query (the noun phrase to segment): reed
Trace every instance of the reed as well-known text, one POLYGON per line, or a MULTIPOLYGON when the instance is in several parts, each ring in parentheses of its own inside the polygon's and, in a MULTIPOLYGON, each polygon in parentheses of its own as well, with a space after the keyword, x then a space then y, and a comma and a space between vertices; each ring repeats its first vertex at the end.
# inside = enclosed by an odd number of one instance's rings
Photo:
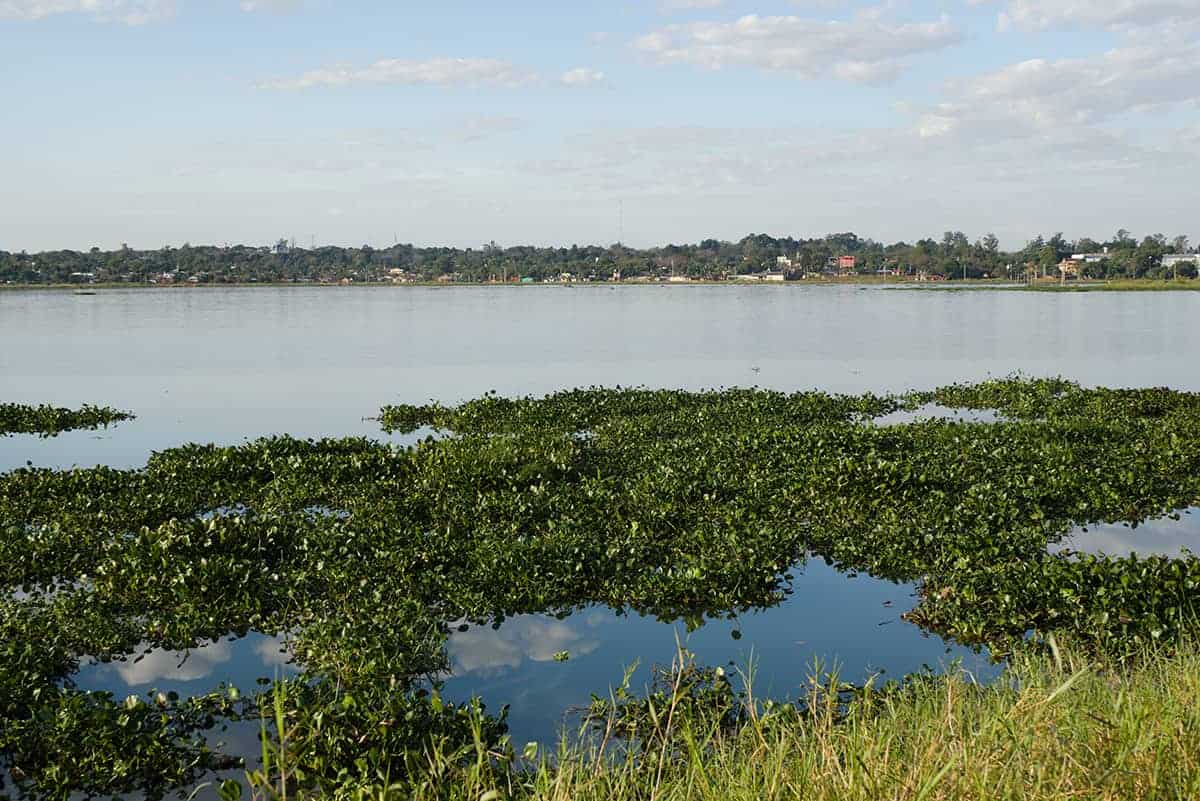
MULTIPOLYGON (((666 681, 671 692, 634 699, 643 714, 634 742, 614 739, 615 717, 579 746, 562 741, 556 752, 524 761, 508 750, 490 751, 480 745, 450 751, 433 743, 417 761, 425 779, 413 774, 402 784, 372 783, 339 789, 336 797, 364 801, 372 799, 595 801, 632 801, 804 799, 838 801, 989 799, 1183 799, 1200 797, 1200 654, 1193 646, 1172 653, 1146 652, 1134 661, 1101 665, 1074 651, 1055 649, 1016 654, 1001 679, 984 687, 963 672, 912 677, 906 682, 860 688, 848 696, 836 676, 815 674, 802 703, 782 705, 758 702, 749 691, 738 692, 738 724, 729 727, 728 708, 698 706, 689 681, 690 657, 682 650, 666 681)), ((256 797, 278 799, 283 792, 259 785, 256 797)), ((239 795, 231 783, 223 792, 229 799, 239 795)), ((614 693, 612 710, 624 708, 614 693)))

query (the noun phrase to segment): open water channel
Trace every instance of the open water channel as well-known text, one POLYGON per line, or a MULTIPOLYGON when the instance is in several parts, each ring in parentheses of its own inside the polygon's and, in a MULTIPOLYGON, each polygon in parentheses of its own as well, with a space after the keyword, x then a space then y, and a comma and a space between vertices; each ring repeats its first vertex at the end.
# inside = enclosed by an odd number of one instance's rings
MULTIPOLYGON (((11 402, 112 405, 139 416, 108 431, 67 433, 51 440, 22 436, 0 439, 0 472, 20 466, 141 465, 152 451, 189 442, 233 443, 277 432, 305 436, 365 435, 389 440, 370 419, 384 403, 458 402, 494 389, 501 394, 535 394, 584 385, 704 388, 753 385, 787 391, 890 392, 1022 372, 1034 376, 1062 375, 1089 385, 1200 387, 1200 293, 1078 293, 903 291, 853 287, 596 286, 508 288, 314 288, 103 290, 85 297, 66 291, 0 292, 0 399, 11 402)), ((913 587, 839 573, 817 559, 798 569, 794 595, 777 608, 708 623, 689 634, 683 624, 589 608, 563 619, 530 615, 452 635, 446 694, 456 699, 481 694, 492 708, 510 703, 513 739, 551 741, 575 708, 620 680, 624 667, 640 660, 644 684, 650 664, 669 662, 679 637, 706 664, 755 665, 757 695, 796 696, 816 661, 855 682, 877 673, 896 678, 926 666, 942 670, 954 660, 985 678, 996 671, 985 656, 923 633, 900 618, 914 604, 913 587)), ((126 695, 152 689, 203 692, 225 681, 241 686, 294 669, 281 641, 255 635, 186 653, 154 653, 140 661, 85 667, 76 678, 78 686, 126 695)), ((1076 533, 1063 547, 1109 551, 1200 548, 1197 516, 1159 522, 1139 544, 1130 530, 1112 526, 1076 533)))

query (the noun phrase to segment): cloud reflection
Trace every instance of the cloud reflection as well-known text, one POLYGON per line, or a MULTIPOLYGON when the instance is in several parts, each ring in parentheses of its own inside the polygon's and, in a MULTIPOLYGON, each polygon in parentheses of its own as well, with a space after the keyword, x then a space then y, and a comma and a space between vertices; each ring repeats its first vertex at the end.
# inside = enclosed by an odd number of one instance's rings
POLYGON ((205 646, 186 651, 153 650, 140 661, 114 662, 111 666, 126 685, 132 687, 150 684, 156 681, 165 680, 184 682, 200 680, 209 677, 217 667, 230 661, 233 656, 233 643, 222 640, 205 646))
POLYGON ((145 687, 161 683, 183 683, 212 679, 219 671, 221 680, 226 681, 253 674, 270 677, 276 674, 296 672, 291 664, 292 656, 285 637, 267 637, 257 633, 235 640, 223 639, 188 650, 174 650, 154 649, 140 659, 133 655, 125 661, 97 665, 92 668, 104 684, 119 681, 129 688, 145 687))
POLYGON ((454 633, 449 640, 447 646, 454 674, 461 675, 472 673, 493 672, 519 668, 525 661, 540 662, 551 661, 556 653, 567 650, 573 657, 590 653, 600 646, 599 640, 588 636, 565 621, 534 615, 510 618, 497 631, 487 626, 473 627, 466 632, 454 633))
POLYGON ((1052 553, 1068 550, 1073 552, 1114 556, 1128 556, 1131 552, 1143 557, 1159 555, 1171 557, 1180 557, 1186 549, 1200 554, 1200 506, 1181 512, 1180 520, 1161 518, 1142 523, 1135 529, 1125 524, 1118 523, 1089 526, 1086 533, 1079 528, 1052 547, 1052 553))
POLYGON ((293 656, 290 645, 287 640, 282 637, 264 638, 255 644, 254 651, 264 667, 285 668, 292 664, 293 656))

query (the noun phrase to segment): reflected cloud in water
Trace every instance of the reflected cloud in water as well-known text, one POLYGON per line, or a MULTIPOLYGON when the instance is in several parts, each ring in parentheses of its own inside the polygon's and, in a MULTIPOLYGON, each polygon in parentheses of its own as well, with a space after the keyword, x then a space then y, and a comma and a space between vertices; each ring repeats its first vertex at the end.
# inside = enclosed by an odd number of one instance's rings
POLYGON ((945 420, 955 422, 986 423, 1002 422, 1004 418, 994 409, 972 409, 947 407, 936 403, 929 403, 912 410, 901 410, 877 417, 872 420, 874 425, 884 427, 922 422, 933 420, 945 420))
POLYGON ((507 620, 497 631, 488 626, 473 627, 464 632, 455 632, 448 640, 447 647, 453 673, 460 676, 473 673, 488 674, 521 667, 524 662, 548 662, 553 660, 556 654, 565 651, 572 656, 586 655, 596 650, 600 644, 599 640, 582 629, 595 625, 597 613, 591 612, 564 620, 538 615, 524 615, 507 620))
POLYGON ((271 678, 277 675, 289 675, 297 672, 283 636, 273 637, 252 633, 236 640, 224 639, 187 650, 154 649, 140 658, 135 654, 122 661, 84 665, 76 676, 76 685, 84 689, 102 689, 116 692, 126 688, 162 687, 200 682, 214 685, 224 682, 249 687, 258 677, 271 678))
POLYGON ((509 703, 508 723, 514 740, 553 743, 563 731, 574 732, 580 721, 571 712, 587 706, 593 693, 603 695, 619 682, 627 669, 633 669, 632 686, 639 692, 651 681, 653 665, 668 665, 676 655, 677 643, 695 654, 698 664, 753 668, 755 694, 780 700, 794 698, 805 689, 807 677, 816 662, 825 670, 836 669, 844 680, 858 683, 880 673, 894 679, 927 667, 940 671, 955 661, 983 682, 1000 672, 984 652, 975 652, 922 632, 901 618, 917 601, 913 584, 898 584, 861 574, 844 574, 818 558, 792 570, 796 577, 791 597, 776 607, 745 612, 733 619, 706 619, 699 628, 689 631, 685 622, 598 606, 588 607, 561 621, 545 615, 517 615, 506 619, 497 631, 486 625, 451 634, 446 645, 453 671, 444 678, 444 697, 461 703, 476 694, 487 700, 490 709, 509 703), (570 659, 560 663, 553 659, 556 652, 569 651, 570 659))
POLYGON ((1100 524, 1077 528, 1051 547, 1051 553, 1082 553, 1123 557, 1133 553, 1139 556, 1154 556, 1181 557, 1187 552, 1200 553, 1200 507, 1193 507, 1179 512, 1180 520, 1165 517, 1142 522, 1135 528, 1126 523, 1100 524))
POLYGON ((109 665, 126 685, 131 687, 147 685, 155 681, 166 679, 185 682, 208 678, 219 665, 229 662, 233 655, 232 643, 221 641, 184 652, 155 650, 139 661, 117 662, 109 665))

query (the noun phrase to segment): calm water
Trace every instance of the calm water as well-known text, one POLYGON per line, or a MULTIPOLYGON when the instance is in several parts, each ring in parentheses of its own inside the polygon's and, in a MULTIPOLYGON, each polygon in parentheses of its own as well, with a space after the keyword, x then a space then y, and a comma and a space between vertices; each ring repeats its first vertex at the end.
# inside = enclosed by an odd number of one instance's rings
MULTIPOLYGON (((92 297, 63 292, 0 292, 0 397, 7 401, 105 404, 135 411, 139 419, 107 431, 70 433, 51 440, 23 437, 0 439, 0 471, 25 464, 138 466, 154 450, 190 441, 231 443, 271 433, 381 436, 369 418, 386 402, 460 401, 493 389, 503 394, 527 394, 591 384, 694 388, 756 385, 784 390, 895 391, 1008 374, 1063 375, 1090 384, 1200 389, 1200 293, 1042 293, 899 291, 851 287, 641 287, 580 286, 513 288, 286 288, 101 291, 92 297)), ((706 625, 689 636, 681 625, 590 608, 562 620, 533 615, 452 636, 447 694, 460 699, 479 692, 493 709, 510 702, 514 739, 552 739, 567 710, 619 681, 625 665, 669 662, 677 635, 708 664, 756 662, 758 693, 793 697, 817 659, 855 681, 879 671, 894 676, 957 658, 986 677, 991 670, 984 657, 924 635, 898 617, 913 605, 912 587, 839 574, 817 560, 799 572, 793 597, 780 608, 706 625), (566 650, 572 658, 557 663, 552 654, 566 650)), ((155 688, 194 692, 228 680, 243 686, 290 669, 277 641, 253 637, 181 654, 155 653, 140 662, 86 667, 77 678, 81 686, 127 693, 155 688)), ((1172 532, 1194 542, 1200 531, 1187 526, 1172 532)))
POLYGON ((1166 517, 1144 521, 1135 526, 1128 523, 1110 523, 1077 527, 1059 542, 1051 546, 1051 552, 1085 553, 1115 557, 1125 557, 1135 553, 1138 557, 1161 556, 1176 558, 1188 552, 1200 555, 1200 506, 1176 511, 1174 517, 1166 517))

